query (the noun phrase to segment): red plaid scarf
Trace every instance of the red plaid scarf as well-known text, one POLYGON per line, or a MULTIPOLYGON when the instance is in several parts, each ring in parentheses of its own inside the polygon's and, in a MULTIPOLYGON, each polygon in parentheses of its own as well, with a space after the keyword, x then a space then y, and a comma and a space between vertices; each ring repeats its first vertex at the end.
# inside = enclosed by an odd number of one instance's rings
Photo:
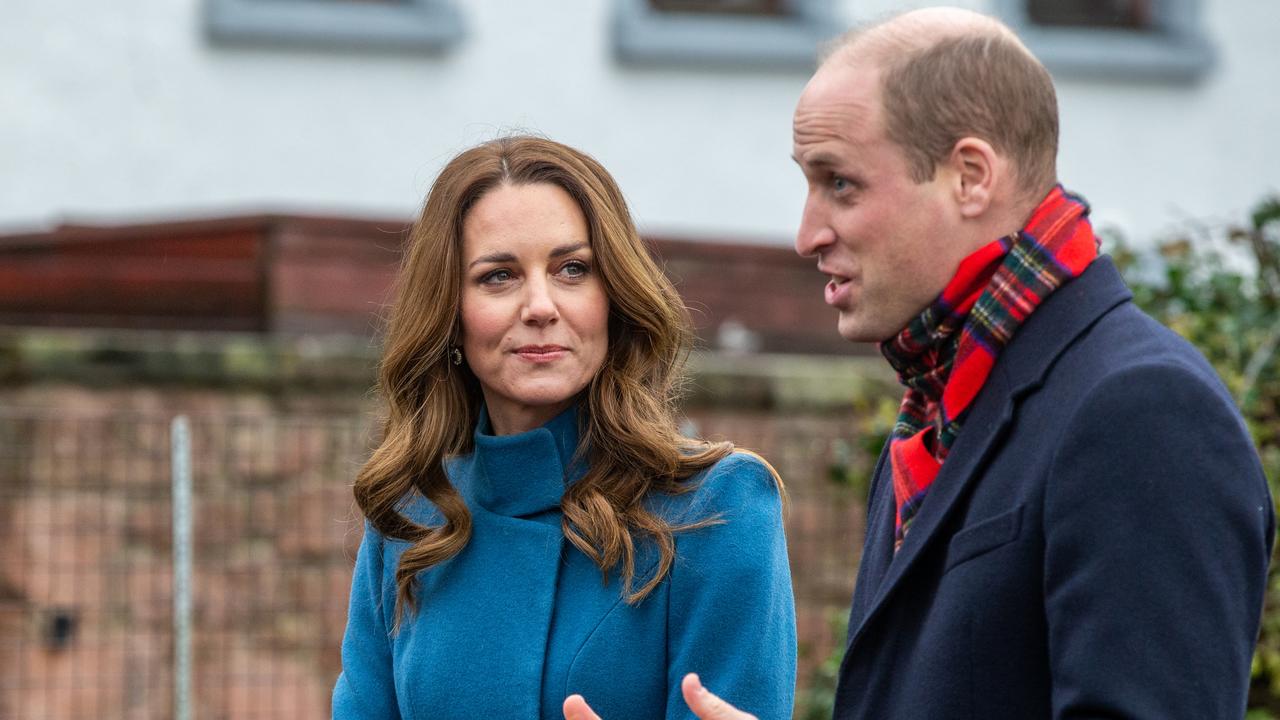
POLYGON ((956 274, 937 299, 894 338, 881 344, 881 350, 907 388, 890 441, 890 460, 896 506, 895 549, 901 545, 914 518, 957 437, 972 401, 982 388, 1002 348, 1031 313, 1056 288, 1080 274, 1098 255, 1097 243, 1087 218, 1088 206, 1057 185, 1037 207, 1023 230, 985 246, 962 261, 956 274))

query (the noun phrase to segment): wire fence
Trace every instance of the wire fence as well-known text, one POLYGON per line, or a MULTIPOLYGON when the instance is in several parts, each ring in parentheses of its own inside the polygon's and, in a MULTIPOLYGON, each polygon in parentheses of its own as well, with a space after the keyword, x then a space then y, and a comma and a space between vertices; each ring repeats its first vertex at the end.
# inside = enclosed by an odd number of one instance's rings
MULTIPOLYGON (((370 449, 372 429, 362 416, 285 415, 192 417, 186 425, 190 456, 176 455, 173 417, 156 414, 74 414, 57 410, 0 410, 0 719, 63 720, 83 718, 236 720, 328 718, 328 695, 338 673, 351 569, 360 534, 360 518, 349 485, 370 449), (190 462, 190 503, 175 495, 175 462, 190 462), (189 547, 182 544, 184 506, 189 508, 189 547)), ((788 524, 802 653, 801 680, 835 643, 827 618, 846 607, 854 573, 863 510, 855 492, 825 480, 846 451, 847 423, 837 418, 782 418, 706 412, 695 418, 701 433, 732 438, 770 458, 788 482, 792 503, 788 524)))

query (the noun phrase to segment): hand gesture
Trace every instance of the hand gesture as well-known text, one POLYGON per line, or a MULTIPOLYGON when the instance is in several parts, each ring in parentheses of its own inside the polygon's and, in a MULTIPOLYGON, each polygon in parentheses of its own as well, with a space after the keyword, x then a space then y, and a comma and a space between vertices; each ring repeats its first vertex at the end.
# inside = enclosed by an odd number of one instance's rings
MULTIPOLYGON (((683 678, 681 687, 683 696, 689 707, 700 720, 757 720, 754 716, 738 710, 728 703, 703 687, 697 675, 690 673, 683 678)), ((565 720, 602 720, 590 707, 581 695, 575 694, 565 699, 563 710, 565 720)))

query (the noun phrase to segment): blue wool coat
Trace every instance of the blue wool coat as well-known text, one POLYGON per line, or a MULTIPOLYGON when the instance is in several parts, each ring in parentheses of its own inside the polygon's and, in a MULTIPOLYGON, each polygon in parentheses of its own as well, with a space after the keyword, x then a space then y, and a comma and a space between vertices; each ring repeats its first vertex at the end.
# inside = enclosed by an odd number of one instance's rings
POLYGON ((1243 716, 1274 530, 1272 504, 1255 450, 1230 397, 1198 351, 1138 310, 1114 266, 1105 256, 1045 300, 1020 328, 1000 356, 896 556, 893 551, 894 513, 892 481, 883 456, 871 489, 865 546, 852 605, 849 644, 839 679, 835 715, 837 719, 932 718, 1146 718, 1202 720, 1243 716))
MULTIPOLYGON (((796 648, 793 600, 778 491, 766 467, 752 456, 736 452, 694 478, 695 491, 676 496, 652 498, 651 507, 673 521, 718 517, 723 523, 675 535, 676 560, 669 576, 637 607, 623 602, 616 572, 604 583, 599 568, 563 537, 559 504, 565 486, 582 475, 581 463, 572 463, 578 443, 577 413, 571 408, 541 428, 511 436, 491 436, 486 416, 475 431, 475 450, 446 468, 473 515, 473 535, 461 554, 419 575, 418 610, 395 635, 391 631, 396 586, 394 572, 405 546, 366 529, 354 570, 348 624, 342 647, 343 670, 333 693, 333 715, 337 720, 406 718, 530 718, 561 720, 563 698, 580 692, 606 720, 692 718, 678 688, 684 673, 698 672, 705 683, 765 719, 791 716, 796 648)), ((638 581, 651 576, 656 553, 645 545, 637 560, 638 581)), ((410 511, 421 522, 439 521, 425 502, 410 511)))

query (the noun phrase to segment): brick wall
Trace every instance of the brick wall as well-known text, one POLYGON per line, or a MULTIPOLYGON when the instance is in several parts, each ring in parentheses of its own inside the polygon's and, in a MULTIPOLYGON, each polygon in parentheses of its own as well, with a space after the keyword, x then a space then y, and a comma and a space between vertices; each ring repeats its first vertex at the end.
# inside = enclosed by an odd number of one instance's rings
MULTIPOLYGON (((50 232, 0 236, 0 325, 247 331, 292 335, 302 333, 374 335, 389 302, 405 235, 406 221, 266 215, 114 226, 65 226, 50 232)), ((851 347, 834 334, 835 312, 823 303, 823 279, 812 260, 798 257, 790 248, 662 237, 649 239, 650 248, 689 306, 703 347, 775 353, 849 354, 851 347)))
MULTIPOLYGON (((326 718, 329 691, 339 669, 339 649, 359 522, 348 487, 369 447, 376 407, 355 370, 317 385, 313 375, 290 376, 282 370, 298 348, 263 344, 254 358, 244 345, 233 345, 239 361, 210 362, 211 348, 192 348, 169 333, 118 343, 114 376, 93 372, 102 337, 77 356, 73 335, 0 337, 0 376, 11 378, 0 390, 0 660, 0 716, 38 720, 100 717, 161 718, 172 715, 172 555, 169 476, 169 420, 179 412, 192 418, 195 495, 195 711, 200 719, 326 718), (243 367, 276 369, 275 382, 229 382, 214 369, 243 367), (64 363, 38 363, 42 371, 15 371, 33 347, 57 346, 64 363), (204 369, 184 376, 173 368, 186 365, 204 369)), ((855 444, 864 418, 854 409, 887 388, 875 367, 852 361, 706 356, 698 357, 687 417, 704 437, 728 438, 764 454, 784 476, 792 500, 787 526, 796 593, 802 657, 801 684, 833 646, 827 617, 846 609, 858 558, 864 508, 859 490, 830 479, 872 462, 855 444)), ((360 367, 361 348, 348 348, 344 357, 331 357, 333 367, 360 367)), ((312 360, 325 366, 325 350, 310 349, 312 360)))

